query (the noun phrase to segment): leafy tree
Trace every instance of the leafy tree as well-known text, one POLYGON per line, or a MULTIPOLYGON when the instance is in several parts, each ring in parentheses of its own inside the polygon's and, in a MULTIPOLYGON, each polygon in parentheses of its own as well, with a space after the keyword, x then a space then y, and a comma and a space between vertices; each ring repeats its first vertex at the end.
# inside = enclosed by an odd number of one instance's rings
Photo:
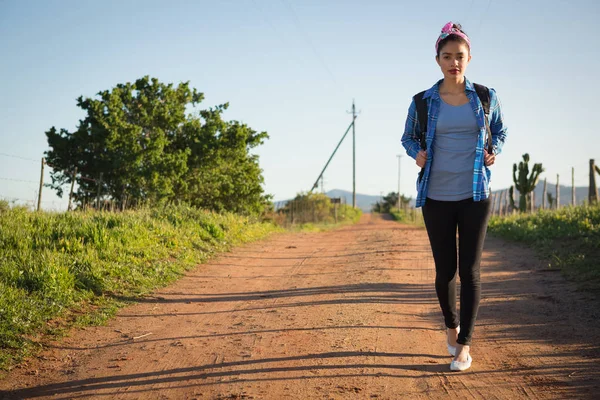
POLYGON ((51 150, 46 152, 46 159, 53 168, 51 185, 61 197, 63 186, 73 180, 73 171, 77 168, 75 200, 81 204, 95 199, 101 176, 101 194, 119 203, 154 205, 185 202, 195 206, 218 211, 231 211, 241 213, 258 213, 268 203, 270 196, 264 195, 262 185, 264 181, 257 156, 249 152, 269 138, 266 132, 256 132, 246 125, 236 121, 223 121, 222 114, 228 107, 227 103, 211 108, 194 112, 196 106, 202 102, 204 95, 185 82, 176 86, 159 82, 156 78, 146 76, 132 83, 119 84, 111 90, 100 91, 95 99, 79 97, 76 103, 86 114, 74 132, 52 127, 46 133, 51 150))
MULTIPOLYGON (((382 201, 376 202, 373 206, 372 210, 375 212, 384 213, 390 213, 394 209, 398 207, 398 192, 391 192, 383 198, 382 201)), ((405 208, 410 202, 413 198, 402 195, 400 197, 400 207, 405 208)))

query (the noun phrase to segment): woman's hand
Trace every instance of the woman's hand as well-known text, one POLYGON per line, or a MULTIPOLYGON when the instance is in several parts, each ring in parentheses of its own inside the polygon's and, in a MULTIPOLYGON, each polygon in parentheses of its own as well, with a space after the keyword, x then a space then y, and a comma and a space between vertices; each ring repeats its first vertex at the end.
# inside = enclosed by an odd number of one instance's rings
POLYGON ((427 152, 424 150, 420 150, 416 158, 416 163, 419 167, 424 168, 426 163, 427 157, 427 152))
POLYGON ((486 151, 488 150, 484 150, 484 160, 485 166, 490 166, 494 164, 495 162, 495 156, 494 154, 490 154, 486 151))

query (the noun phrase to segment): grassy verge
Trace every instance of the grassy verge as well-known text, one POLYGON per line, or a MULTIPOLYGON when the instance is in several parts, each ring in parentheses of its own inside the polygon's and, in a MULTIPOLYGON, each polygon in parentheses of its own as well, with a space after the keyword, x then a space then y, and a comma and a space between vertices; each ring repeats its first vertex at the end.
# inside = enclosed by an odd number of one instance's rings
POLYGON ((392 218, 397 221, 402 223, 415 225, 418 226, 425 226, 421 210, 419 209, 412 209, 407 211, 403 210, 392 210, 390 214, 391 214, 392 218))
POLYGON ((584 207, 569 207, 554 211, 545 210, 534 214, 517 215, 506 217, 492 217, 489 226, 489 233, 504 238, 532 245, 543 259, 548 260, 548 268, 558 268, 569 278, 578 283, 580 288, 600 294, 600 206, 588 206, 584 207))
POLYGON ((73 325, 99 324, 114 314, 117 309, 125 304, 120 298, 136 298, 175 280, 187 270, 234 245, 262 238, 279 229, 273 225, 230 214, 221 215, 185 207, 178 207, 162 210, 148 210, 119 213, 74 212, 70 213, 33 213, 22 209, 0 210, 0 368, 5 369, 39 349, 46 335, 59 335, 73 325))
POLYGON ((296 232, 323 232, 332 230, 343 226, 356 224, 360 219, 363 213, 359 208, 354 209, 351 206, 343 205, 339 208, 341 209, 338 215, 338 223, 334 221, 333 217, 327 218, 319 222, 307 222, 290 225, 287 225, 287 229, 296 232))

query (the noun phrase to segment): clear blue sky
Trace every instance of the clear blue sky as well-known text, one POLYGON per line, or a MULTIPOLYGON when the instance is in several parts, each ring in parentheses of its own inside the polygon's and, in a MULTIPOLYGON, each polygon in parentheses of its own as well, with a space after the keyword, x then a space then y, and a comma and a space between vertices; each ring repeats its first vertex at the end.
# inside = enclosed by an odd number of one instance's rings
MULTIPOLYGON (((94 96, 97 92, 148 74, 165 82, 188 81, 206 96, 204 107, 231 102, 224 118, 246 122, 254 129, 267 131, 271 137, 258 151, 268 191, 280 201, 310 188, 348 125, 352 98, 361 112, 357 122, 357 192, 377 195, 397 190, 398 173, 397 154, 403 154, 401 169, 401 193, 415 196, 414 183, 418 168, 405 154, 400 143, 411 95, 429 87, 442 76, 434 59, 434 44, 441 27, 449 20, 460 22, 471 38, 473 59, 466 74, 471 80, 495 88, 500 96, 509 130, 504 151, 493 168, 492 187, 498 189, 510 186, 512 166, 526 151, 546 168, 545 176, 553 183, 560 173, 561 183, 570 184, 571 167, 575 167, 577 186, 587 186, 589 158, 600 160, 600 128, 595 124, 600 87, 597 70, 600 65, 598 26, 600 7, 598 0, 556 0, 358 1, 292 0, 146 1, 0 0, 0 198, 35 199, 40 163, 1 155, 8 154, 38 161, 48 148, 44 132, 52 126, 73 130, 83 115, 74 102, 78 96, 94 96)), ((347 139, 325 175, 325 189, 352 189, 351 141, 347 139)), ((65 209, 66 202, 44 189, 44 208, 65 209)))

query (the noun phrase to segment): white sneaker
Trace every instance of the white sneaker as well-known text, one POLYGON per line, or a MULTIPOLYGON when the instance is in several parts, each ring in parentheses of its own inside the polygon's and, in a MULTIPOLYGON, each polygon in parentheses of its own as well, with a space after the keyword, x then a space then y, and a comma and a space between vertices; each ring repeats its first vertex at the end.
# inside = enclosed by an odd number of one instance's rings
POLYGON ((470 355, 468 355, 468 357, 467 361, 463 362, 456 361, 452 361, 450 365, 450 370, 455 371, 464 371, 470 368, 473 360, 472 359, 470 355))

